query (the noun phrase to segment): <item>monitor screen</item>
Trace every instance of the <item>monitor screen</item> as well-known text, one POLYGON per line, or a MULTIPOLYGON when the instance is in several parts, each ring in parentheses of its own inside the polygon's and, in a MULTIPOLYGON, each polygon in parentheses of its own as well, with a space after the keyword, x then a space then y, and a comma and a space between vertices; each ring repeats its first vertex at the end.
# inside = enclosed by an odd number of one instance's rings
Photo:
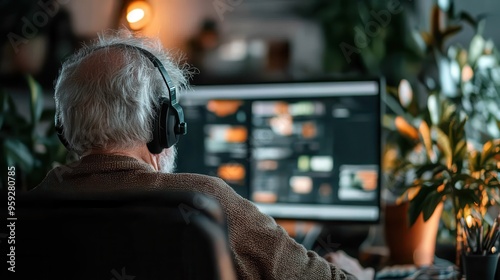
POLYGON ((359 81, 335 81, 195 86, 193 91, 181 96, 180 103, 183 108, 189 131, 177 144, 178 149, 177 172, 201 173, 222 178, 239 194, 253 202, 263 212, 277 218, 304 219, 353 222, 375 222, 379 220, 380 174, 381 93, 384 86, 379 79, 359 81))

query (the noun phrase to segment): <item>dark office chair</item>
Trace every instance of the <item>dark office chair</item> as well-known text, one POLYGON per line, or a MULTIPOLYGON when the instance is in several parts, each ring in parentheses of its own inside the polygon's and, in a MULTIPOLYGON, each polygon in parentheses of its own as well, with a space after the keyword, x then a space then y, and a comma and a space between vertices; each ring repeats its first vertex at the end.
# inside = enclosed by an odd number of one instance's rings
MULTIPOLYGON (((16 198, 15 227, 15 275, 17 279, 114 280, 171 279, 236 279, 231 255, 229 249, 224 215, 216 201, 200 194, 180 192, 111 192, 96 194, 68 192, 40 192, 24 194, 16 198)), ((3 258, 9 253, 1 251, 3 258)))

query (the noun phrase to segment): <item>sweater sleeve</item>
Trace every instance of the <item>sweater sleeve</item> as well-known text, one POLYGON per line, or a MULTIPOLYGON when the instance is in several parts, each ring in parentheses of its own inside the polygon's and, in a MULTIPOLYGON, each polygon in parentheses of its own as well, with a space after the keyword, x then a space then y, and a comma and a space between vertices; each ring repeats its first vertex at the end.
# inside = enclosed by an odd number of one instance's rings
POLYGON ((307 251, 304 247, 293 240, 281 226, 277 225, 274 219, 260 212, 257 207, 247 200, 236 194, 234 190, 223 182, 219 182, 220 190, 217 195, 226 215, 229 231, 230 246, 234 254, 235 265, 239 279, 356 279, 351 276, 346 275, 342 270, 328 262, 313 251, 307 251))

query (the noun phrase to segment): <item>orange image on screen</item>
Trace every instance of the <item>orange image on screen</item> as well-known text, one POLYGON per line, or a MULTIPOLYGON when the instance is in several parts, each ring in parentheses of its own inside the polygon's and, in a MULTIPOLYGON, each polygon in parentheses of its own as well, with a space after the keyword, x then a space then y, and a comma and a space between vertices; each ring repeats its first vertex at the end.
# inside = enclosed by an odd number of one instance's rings
POLYGON ((283 115, 284 114, 289 115, 289 107, 288 103, 284 102, 277 102, 275 105, 274 112, 275 110, 275 114, 279 115, 283 115))
POLYGON ((307 122, 302 125, 302 134, 303 138, 308 139, 316 137, 317 133, 317 129, 315 123, 311 122, 307 122))
POLYGON ((206 106, 208 111, 209 111, 215 114, 216 116, 221 117, 227 117, 227 116, 235 114, 239 108, 242 104, 242 102, 240 101, 224 100, 212 100, 208 102, 206 106))
POLYGON ((268 171, 272 171, 277 169, 278 167, 278 162, 274 160, 262 160, 257 163, 257 169, 259 170, 268 171))
POLYGON ((246 128, 244 127, 231 127, 233 128, 228 128, 226 131, 225 138, 226 142, 233 143, 242 143, 246 141, 248 133, 246 128))
POLYGON ((270 119, 270 125, 273 131, 279 135, 288 136, 292 135, 293 131, 293 120, 291 116, 289 115, 280 115, 270 119))
POLYGON ((357 177, 360 178, 363 183, 363 189, 367 191, 372 191, 376 189, 378 180, 378 176, 376 171, 368 170, 361 170, 357 172, 357 177))
POLYGON ((261 203, 275 203, 278 199, 278 198, 277 194, 272 192, 266 191, 257 191, 252 195, 252 199, 254 202, 261 203))
POLYGON ((227 181, 243 181, 246 175, 246 171, 243 165, 236 163, 230 163, 228 164, 224 164, 220 166, 219 165, 218 171, 217 173, 220 178, 227 181))

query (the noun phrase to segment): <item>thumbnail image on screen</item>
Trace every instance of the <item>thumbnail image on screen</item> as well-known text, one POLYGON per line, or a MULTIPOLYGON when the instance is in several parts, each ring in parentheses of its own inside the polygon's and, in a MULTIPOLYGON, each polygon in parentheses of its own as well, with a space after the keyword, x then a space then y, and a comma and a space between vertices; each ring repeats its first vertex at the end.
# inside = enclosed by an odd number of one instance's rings
POLYGON ((379 215, 380 123, 380 81, 333 82, 200 86, 195 88, 193 92, 182 97, 181 102, 190 130, 188 135, 179 142, 178 172, 200 173, 220 177, 242 196, 252 201, 265 213, 280 218, 297 218, 342 221, 378 221, 379 215))

